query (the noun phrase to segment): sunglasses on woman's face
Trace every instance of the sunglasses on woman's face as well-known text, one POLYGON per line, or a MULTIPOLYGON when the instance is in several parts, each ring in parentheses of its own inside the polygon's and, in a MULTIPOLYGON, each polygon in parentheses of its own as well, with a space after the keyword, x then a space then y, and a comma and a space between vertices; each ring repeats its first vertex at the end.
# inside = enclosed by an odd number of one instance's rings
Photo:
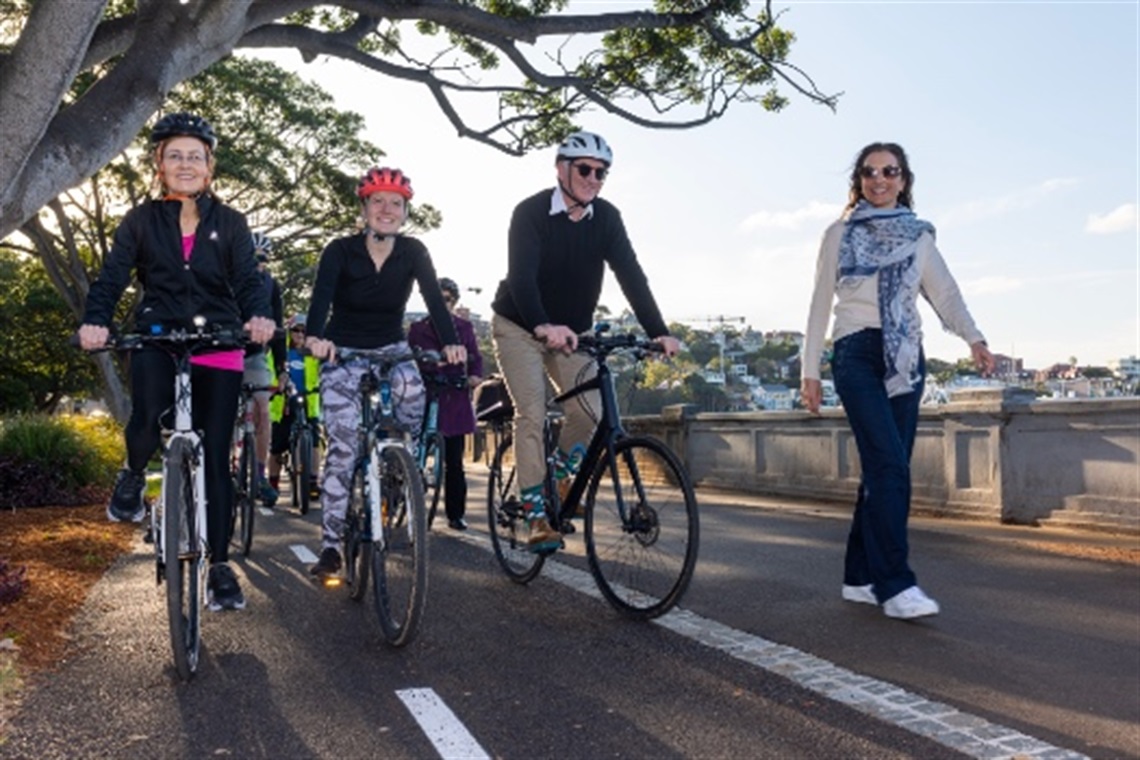
POLYGON ((587 164, 572 164, 581 178, 588 178, 592 173, 598 181, 604 181, 608 173, 608 167, 592 167, 587 164))
POLYGON ((902 168, 894 164, 880 168, 865 166, 860 167, 859 173, 862 178, 867 179, 878 178, 880 175, 885 178, 895 178, 901 176, 902 172, 902 168))

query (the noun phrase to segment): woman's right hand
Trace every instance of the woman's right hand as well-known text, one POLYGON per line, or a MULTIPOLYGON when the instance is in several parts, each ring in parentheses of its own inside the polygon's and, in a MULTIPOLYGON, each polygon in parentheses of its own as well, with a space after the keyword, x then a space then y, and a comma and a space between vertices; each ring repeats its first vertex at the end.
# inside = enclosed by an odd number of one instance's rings
POLYGON ((801 400, 807 411, 813 414, 819 414, 822 401, 822 385, 820 379, 804 378, 801 387, 801 400))
POLYGON ((108 327, 90 324, 83 324, 77 332, 80 347, 86 351, 103 348, 106 344, 109 333, 108 327))
POLYGON ((335 362, 336 350, 335 346, 331 341, 313 336, 307 336, 305 342, 305 347, 311 355, 320 360, 326 360, 331 362, 335 362))

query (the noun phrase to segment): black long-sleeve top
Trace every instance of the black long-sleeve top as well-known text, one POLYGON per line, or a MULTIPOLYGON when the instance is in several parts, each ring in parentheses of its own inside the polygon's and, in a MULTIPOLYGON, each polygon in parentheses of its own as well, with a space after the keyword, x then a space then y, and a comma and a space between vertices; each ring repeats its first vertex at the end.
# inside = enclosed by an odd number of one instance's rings
POLYGON ((619 211, 614 205, 599 198, 592 200, 593 215, 576 222, 571 221, 566 213, 550 214, 552 190, 547 189, 524 200, 514 209, 508 235, 508 274, 500 283, 492 307, 494 312, 531 331, 540 324, 564 324, 579 334, 590 329, 601 292, 606 264, 612 270, 632 310, 650 337, 667 336, 668 330, 628 237, 619 211))
POLYGON ((451 317, 444 302, 427 246, 415 238, 397 236, 391 253, 378 272, 367 250, 365 236, 358 234, 333 240, 321 255, 306 324, 308 335, 329 340, 338 345, 364 349, 378 348, 404 340, 403 318, 413 283, 417 284, 437 331, 445 345, 459 345, 451 317))

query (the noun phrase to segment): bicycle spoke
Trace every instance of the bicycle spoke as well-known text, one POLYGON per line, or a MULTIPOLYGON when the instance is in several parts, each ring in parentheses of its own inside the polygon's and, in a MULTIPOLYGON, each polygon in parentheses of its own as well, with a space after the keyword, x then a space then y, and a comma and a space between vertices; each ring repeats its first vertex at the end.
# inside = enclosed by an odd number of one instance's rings
POLYGON ((386 447, 382 451, 383 470, 381 476, 383 485, 382 534, 373 546, 374 599, 384 637, 395 646, 405 646, 415 636, 426 600, 427 568, 427 525, 421 474, 410 454, 402 447, 386 447))
POLYGON ((543 556, 529 551, 526 544, 528 532, 521 504, 514 490, 516 472, 511 438, 507 435, 495 453, 488 479, 488 526, 495 555, 500 565, 511 580, 523 584, 528 583, 538 575, 545 561, 543 556))

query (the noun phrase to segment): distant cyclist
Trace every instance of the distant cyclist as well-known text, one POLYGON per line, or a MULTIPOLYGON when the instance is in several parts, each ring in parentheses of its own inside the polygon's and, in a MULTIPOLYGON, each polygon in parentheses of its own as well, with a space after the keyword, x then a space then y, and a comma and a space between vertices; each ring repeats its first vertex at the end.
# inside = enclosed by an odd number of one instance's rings
MULTIPOLYGON (((267 480, 266 466, 269 456, 271 434, 270 401, 271 392, 267 390, 254 393, 252 398, 258 489, 257 495, 267 507, 273 507, 278 497, 277 489, 267 480)), ((276 386, 284 380, 285 344, 284 339, 270 341, 268 353, 262 345, 250 345, 246 350, 243 382, 258 387, 276 386)), ((267 269, 273 246, 272 240, 264 233, 255 230, 251 237, 258 265, 259 281, 269 297, 273 319, 278 325, 283 322, 283 300, 280 285, 267 269)))
MULTIPOLYGON (((81 348, 89 350, 105 346, 118 301, 136 274, 143 295, 134 316, 136 330, 191 328, 195 316, 205 317, 208 324, 235 330, 244 326, 254 341, 263 344, 273 337, 275 327, 266 292, 259 282, 249 228, 243 215, 220 201, 210 189, 217 138, 209 122, 195 114, 175 113, 161 117, 150 134, 162 198, 145 202, 127 212, 117 230, 99 276, 91 285, 79 334, 81 348)), ((242 350, 198 354, 192 359, 193 424, 203 435, 210 566, 207 593, 210 609, 241 609, 246 605, 239 583, 227 562, 234 492, 229 471, 229 452, 244 364, 242 350)), ((143 497, 146 464, 160 447, 160 417, 172 407, 175 365, 159 348, 137 350, 130 361, 132 410, 125 432, 128 464, 119 474, 107 512, 110 520, 140 522, 146 512, 143 497)))
MULTIPOLYGON (((387 351, 395 355, 408 351, 403 325, 405 308, 413 286, 417 285, 442 340, 447 363, 463 363, 467 355, 457 336, 442 296, 431 258, 422 241, 398 233, 407 219, 413 191, 409 178, 399 169, 373 167, 360 179, 357 189, 364 225, 363 232, 333 240, 321 254, 307 319, 306 346, 315 358, 328 360, 322 368, 321 385, 322 412, 327 435, 327 449, 322 482, 322 552, 310 570, 316 577, 337 574, 342 562, 338 549, 343 532, 360 419, 360 378, 369 370, 367 360, 339 360, 336 347, 387 351)), ((414 360, 398 365, 392 375, 393 398, 397 400, 396 417, 412 431, 419 431, 426 404, 425 387, 414 360)))
MULTIPOLYGON (((483 364, 472 322, 455 313, 460 297, 460 289, 454 280, 445 277, 439 280, 444 300, 452 314, 456 331, 467 352, 466 367, 444 368, 444 374, 460 377, 466 374, 467 388, 458 388, 449 386, 432 390, 439 397, 438 428, 444 439, 445 480, 444 485, 445 509, 449 526, 455 530, 466 530, 465 512, 467 488, 463 459, 467 434, 473 432, 476 426, 470 390, 482 380, 483 364)), ((442 344, 429 318, 425 318, 412 324, 409 329, 408 341, 411 345, 430 350, 441 350, 442 344)))
MULTIPOLYGON (((319 361, 303 352, 306 335, 306 318, 304 314, 296 314, 288 322, 288 343, 284 370, 281 377, 287 377, 294 391, 309 393, 305 399, 305 408, 308 422, 312 426, 314 443, 318 438, 320 414, 319 377, 319 361)), ((270 401, 270 411, 272 422, 272 437, 269 481, 273 489, 277 490, 279 486, 281 463, 280 455, 288 451, 292 422, 292 409, 285 395, 277 395, 270 401)), ((314 492, 309 496, 320 497, 316 492, 318 481, 318 451, 314 444, 310 473, 314 474, 311 481, 314 492)))
MULTIPOLYGON (((557 149, 555 162, 557 187, 538 192, 515 206, 509 228, 507 277, 501 281, 493 303, 492 331, 496 357, 515 407, 514 438, 521 497, 531 529, 527 547, 536 552, 557 548, 562 536, 549 525, 541 491, 544 472, 542 429, 545 412, 547 375, 558 390, 572 387, 580 373, 590 374, 589 357, 571 353, 577 346, 577 335, 590 329, 601 292, 606 265, 612 270, 641 325, 672 357, 679 349, 679 342, 669 334, 616 206, 597 197, 614 160, 611 148, 600 135, 579 131, 567 137, 557 149)), ((592 433, 595 419, 577 400, 565 406, 566 420, 560 436, 561 475, 568 476, 575 468, 592 433)), ((583 401, 597 407, 596 393, 583 401)))

